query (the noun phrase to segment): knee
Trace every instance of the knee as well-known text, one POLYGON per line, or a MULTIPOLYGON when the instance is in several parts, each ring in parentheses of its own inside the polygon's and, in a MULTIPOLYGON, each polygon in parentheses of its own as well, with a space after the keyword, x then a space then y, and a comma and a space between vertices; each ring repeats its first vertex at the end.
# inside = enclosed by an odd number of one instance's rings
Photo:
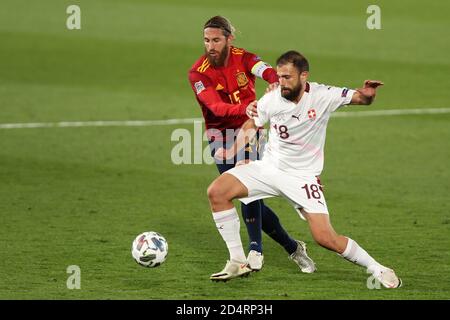
POLYGON ((207 191, 207 195, 209 200, 211 204, 218 203, 228 199, 225 199, 225 193, 219 184, 218 184, 214 182, 208 187, 207 191))

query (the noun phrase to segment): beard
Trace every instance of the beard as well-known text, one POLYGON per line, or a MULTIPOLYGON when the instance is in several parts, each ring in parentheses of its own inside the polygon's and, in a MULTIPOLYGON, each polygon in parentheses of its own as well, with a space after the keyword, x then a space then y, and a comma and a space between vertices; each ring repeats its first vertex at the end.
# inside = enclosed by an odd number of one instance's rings
POLYGON ((281 87, 281 96, 288 100, 293 101, 298 97, 302 89, 302 85, 300 82, 297 86, 293 88, 281 87))
POLYGON ((229 46, 227 44, 220 52, 216 51, 212 51, 208 52, 205 48, 205 53, 208 60, 210 64, 214 67, 219 67, 224 66, 225 61, 228 55, 229 50, 229 46), (209 53, 217 53, 217 55, 213 56, 209 53))

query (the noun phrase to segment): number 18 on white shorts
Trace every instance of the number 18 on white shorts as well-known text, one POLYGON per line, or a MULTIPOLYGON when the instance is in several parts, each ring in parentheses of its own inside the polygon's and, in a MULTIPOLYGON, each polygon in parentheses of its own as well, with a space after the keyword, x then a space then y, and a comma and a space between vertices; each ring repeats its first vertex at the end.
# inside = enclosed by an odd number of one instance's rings
POLYGON ((299 209, 303 209, 308 213, 317 213, 328 214, 328 210, 323 192, 322 186, 319 179, 313 175, 306 175, 295 172, 293 173, 278 169, 271 162, 263 160, 252 161, 248 164, 238 166, 225 172, 234 176, 244 184, 248 190, 248 197, 238 199, 245 204, 261 199, 279 196, 286 198, 295 208, 303 219, 299 209))

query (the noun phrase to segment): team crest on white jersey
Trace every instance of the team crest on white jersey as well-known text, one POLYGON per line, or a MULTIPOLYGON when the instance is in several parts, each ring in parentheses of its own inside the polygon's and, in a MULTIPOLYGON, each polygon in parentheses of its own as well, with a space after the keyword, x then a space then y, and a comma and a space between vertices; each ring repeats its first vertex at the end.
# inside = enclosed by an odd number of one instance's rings
POLYGON ((308 112, 308 118, 312 120, 315 120, 317 115, 316 116, 316 112, 315 109, 310 109, 308 112))

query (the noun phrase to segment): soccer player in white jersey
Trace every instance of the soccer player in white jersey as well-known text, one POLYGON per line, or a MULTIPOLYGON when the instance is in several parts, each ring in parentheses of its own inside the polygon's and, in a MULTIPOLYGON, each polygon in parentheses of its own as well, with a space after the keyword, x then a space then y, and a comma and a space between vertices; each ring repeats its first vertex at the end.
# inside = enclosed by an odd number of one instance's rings
POLYGON ((227 150, 219 149, 215 157, 226 159, 231 157, 244 145, 246 140, 252 137, 258 128, 269 122, 270 126, 269 139, 263 159, 248 164, 235 167, 218 177, 208 188, 208 196, 216 225, 229 250, 230 259, 222 271, 211 275, 211 280, 224 281, 249 274, 251 270, 248 268, 239 233, 240 221, 232 200, 237 199, 245 203, 260 199, 277 196, 282 196, 292 203, 300 216, 308 222, 314 240, 320 245, 339 254, 344 258, 365 268, 387 288, 398 288, 402 283, 393 270, 380 264, 353 240, 335 232, 330 222, 328 210, 321 184, 318 178, 323 168, 324 160, 324 148, 327 124, 331 113, 343 105, 370 105, 374 99, 377 87, 383 84, 379 81, 365 80, 363 88, 353 90, 307 82, 309 65, 305 57, 295 51, 290 51, 277 58, 277 72, 279 79, 279 88, 264 95, 258 102, 255 116, 244 124, 233 147, 227 150))

